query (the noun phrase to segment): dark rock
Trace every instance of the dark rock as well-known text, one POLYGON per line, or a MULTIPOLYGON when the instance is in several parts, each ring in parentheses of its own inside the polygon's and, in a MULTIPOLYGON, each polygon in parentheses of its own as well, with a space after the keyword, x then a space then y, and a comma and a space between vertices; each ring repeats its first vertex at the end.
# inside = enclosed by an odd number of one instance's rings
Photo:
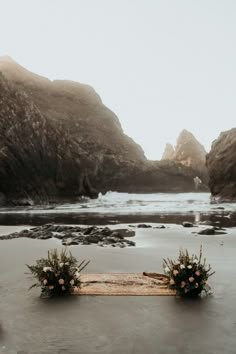
POLYGON ((194 191, 193 178, 197 175, 190 167, 174 161, 148 161, 145 157, 144 153, 140 146, 124 133, 117 117, 103 104, 101 99, 92 87, 75 82, 58 80, 52 81, 28 71, 13 61, 5 57, 0 59, 0 116, 0 149, 2 153, 0 159, 0 192, 3 197, 1 203, 29 206, 33 203, 72 201, 77 201, 79 197, 86 196, 96 198, 99 192, 105 192, 109 190, 115 190, 119 192, 167 192, 194 191))
POLYGON ((62 242, 63 245, 67 246, 74 245, 78 245, 79 244, 78 241, 77 241, 72 238, 66 238, 68 239, 64 239, 62 242))
POLYGON ((136 226, 139 228, 152 228, 152 226, 147 224, 140 224, 136 226))
POLYGON ((112 232, 111 236, 122 239, 123 238, 127 237, 131 237, 135 236, 135 231, 126 229, 117 229, 112 232))
POLYGON ((206 228, 208 229, 200 230, 198 233, 198 234, 203 235, 215 235, 215 229, 213 228, 206 228))
POLYGON ((38 239, 45 240, 53 237, 53 233, 51 232, 44 232, 46 233, 41 233, 41 235, 36 238, 38 239))
POLYGON ((190 222, 186 221, 182 223, 183 227, 194 227, 194 224, 190 222))
POLYGON ((153 228, 160 229, 165 229, 167 227, 164 225, 160 225, 162 226, 157 226, 153 228))
POLYGON ((212 143, 211 150, 207 157, 206 161, 209 174, 209 185, 211 193, 213 198, 212 200, 217 202, 222 201, 236 201, 236 157, 235 153, 236 149, 236 128, 231 129, 231 130, 221 133, 219 137, 212 143))
POLYGON ((199 231, 198 234, 203 235, 221 235, 226 234, 228 233, 223 230, 225 229, 220 228, 212 227, 214 228, 210 228, 199 231))
POLYGON ((118 229, 113 231, 106 227, 104 228, 93 227, 87 228, 81 228, 76 226, 72 226, 56 225, 48 224, 42 226, 20 231, 7 235, 0 236, 0 240, 4 240, 23 237, 42 240, 47 239, 54 237, 62 240, 62 244, 66 246, 82 244, 85 245, 94 244, 98 244, 99 246, 110 245, 114 245, 114 247, 134 246, 135 243, 124 238, 125 237, 130 237, 135 235, 135 232, 133 230, 123 229, 118 229), (81 234, 84 231, 89 234, 81 234), (79 232, 80 229, 82 232, 79 232))
POLYGON ((126 240, 126 244, 128 244, 130 246, 135 246, 135 242, 130 240, 126 240))
POLYGON ((96 226, 92 226, 90 227, 89 227, 86 229, 85 230, 83 233, 84 235, 88 235, 95 231, 97 231, 97 227, 96 226))
POLYGON ((97 243, 103 239, 103 238, 102 236, 94 235, 89 235, 86 237, 86 241, 90 243, 97 243))
POLYGON ((109 243, 108 244, 119 242, 121 240, 118 238, 112 237, 108 236, 110 237, 106 237, 104 241, 105 244, 109 243))
POLYGON ((100 232, 100 233, 105 236, 109 236, 114 232, 112 230, 107 227, 103 228, 100 232))

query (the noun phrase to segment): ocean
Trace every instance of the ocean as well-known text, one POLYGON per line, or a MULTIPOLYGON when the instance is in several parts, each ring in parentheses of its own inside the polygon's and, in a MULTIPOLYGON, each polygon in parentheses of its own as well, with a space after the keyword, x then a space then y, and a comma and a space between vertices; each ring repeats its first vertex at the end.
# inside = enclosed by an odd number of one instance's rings
POLYGON ((195 222, 206 219, 206 215, 212 215, 219 214, 226 217, 236 211, 236 203, 229 203, 211 204, 210 193, 165 193, 143 194, 133 194, 125 193, 109 192, 104 195, 101 195, 96 199, 81 198, 77 203, 70 203, 50 205, 45 205, 25 207, 3 208, 0 209, 0 222, 2 225, 33 224, 41 224, 49 222, 94 224, 97 223, 102 224, 116 222, 139 222, 143 221, 164 222, 181 222, 186 219, 195 222))

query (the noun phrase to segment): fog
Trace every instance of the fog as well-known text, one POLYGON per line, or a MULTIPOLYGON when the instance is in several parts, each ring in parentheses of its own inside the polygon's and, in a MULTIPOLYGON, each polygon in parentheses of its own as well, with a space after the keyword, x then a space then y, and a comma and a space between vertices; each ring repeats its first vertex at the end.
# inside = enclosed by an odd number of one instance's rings
POLYGON ((89 84, 95 88, 106 105, 117 114, 125 132, 141 145, 149 159, 157 159, 161 157, 166 142, 175 143, 176 137, 183 128, 190 130, 208 151, 212 142, 222 131, 235 127, 236 95, 236 72, 235 68, 236 58, 236 2, 232 0, 200 0, 196 1, 186 0, 72 0, 68 1, 64 0, 0 0, 0 55, 8 55, 30 70, 53 79, 69 79, 89 84))

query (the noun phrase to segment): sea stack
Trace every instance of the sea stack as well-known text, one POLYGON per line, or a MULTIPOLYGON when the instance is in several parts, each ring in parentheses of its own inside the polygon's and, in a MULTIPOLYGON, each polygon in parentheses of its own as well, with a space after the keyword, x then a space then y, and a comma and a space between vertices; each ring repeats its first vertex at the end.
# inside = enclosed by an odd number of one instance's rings
POLYGON ((171 160, 180 163, 185 166, 192 168, 195 172, 196 176, 197 176, 205 183, 207 183, 208 177, 206 165, 206 156, 207 152, 203 146, 195 137, 192 133, 184 129, 177 138, 177 142, 175 148, 170 144, 167 144, 163 155, 162 159, 167 160, 171 160))

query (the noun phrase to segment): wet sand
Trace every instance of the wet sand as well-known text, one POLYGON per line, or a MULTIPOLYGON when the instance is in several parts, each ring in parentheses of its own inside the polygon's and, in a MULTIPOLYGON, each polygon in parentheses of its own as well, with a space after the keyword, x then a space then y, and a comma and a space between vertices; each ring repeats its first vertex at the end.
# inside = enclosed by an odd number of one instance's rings
MULTIPOLYGON (((61 248, 60 241, 54 239, 44 240, 17 239, 0 242, 0 353, 19 354, 79 353, 84 354, 96 353, 111 354, 150 354, 154 353, 163 354, 179 353, 184 354, 235 354, 236 338, 236 285, 235 281, 236 251, 236 228, 227 229, 228 235, 208 236, 195 236, 191 233, 199 228, 186 229, 177 225, 168 225, 167 229, 138 229, 135 238, 137 247, 124 249, 112 248, 101 248, 94 245, 69 247, 77 258, 84 258, 92 260, 86 272, 125 272, 162 271, 162 257, 177 257, 179 247, 186 247, 192 252, 198 252, 200 244, 203 244, 204 255, 217 273, 209 280, 214 292, 213 296, 200 300, 184 300, 173 297, 128 297, 76 296, 65 299, 55 299, 43 300, 39 298, 40 289, 35 289, 29 292, 28 288, 32 283, 25 274, 26 270, 25 263, 33 264, 36 259, 46 255, 47 249, 56 247, 61 248)), ((19 227, 1 227, 0 233, 5 234, 19 227)))

